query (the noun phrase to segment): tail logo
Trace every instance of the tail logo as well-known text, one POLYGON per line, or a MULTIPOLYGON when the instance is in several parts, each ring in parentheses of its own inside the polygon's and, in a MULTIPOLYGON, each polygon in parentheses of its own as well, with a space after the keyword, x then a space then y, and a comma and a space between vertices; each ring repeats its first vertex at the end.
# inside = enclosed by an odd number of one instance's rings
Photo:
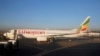
POLYGON ((78 33, 82 32, 86 32, 87 30, 90 19, 90 16, 88 16, 85 20, 80 26, 78 29, 78 33))
POLYGON ((85 25, 83 25, 81 29, 81 31, 86 31, 88 26, 87 24, 85 25))

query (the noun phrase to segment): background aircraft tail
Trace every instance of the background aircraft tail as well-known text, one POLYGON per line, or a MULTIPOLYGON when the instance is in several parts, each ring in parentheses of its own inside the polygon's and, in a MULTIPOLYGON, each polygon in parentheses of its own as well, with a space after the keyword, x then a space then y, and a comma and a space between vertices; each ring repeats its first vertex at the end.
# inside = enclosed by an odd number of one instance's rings
POLYGON ((90 16, 88 16, 83 22, 80 26, 77 31, 77 33, 82 33, 87 32, 88 28, 88 25, 90 20, 90 16))

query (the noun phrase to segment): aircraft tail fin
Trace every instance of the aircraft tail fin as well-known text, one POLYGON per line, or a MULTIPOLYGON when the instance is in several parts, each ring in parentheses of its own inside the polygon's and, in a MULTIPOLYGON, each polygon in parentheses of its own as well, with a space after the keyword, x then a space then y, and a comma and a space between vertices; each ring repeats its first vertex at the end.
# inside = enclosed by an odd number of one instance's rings
POLYGON ((88 28, 88 25, 90 20, 90 16, 88 16, 83 22, 80 26, 77 31, 77 33, 82 33, 87 32, 88 28))

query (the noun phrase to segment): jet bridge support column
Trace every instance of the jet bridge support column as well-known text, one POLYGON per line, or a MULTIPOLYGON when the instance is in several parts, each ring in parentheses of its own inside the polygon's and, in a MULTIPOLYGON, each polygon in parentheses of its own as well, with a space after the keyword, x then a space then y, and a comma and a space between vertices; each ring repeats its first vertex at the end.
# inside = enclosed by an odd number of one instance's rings
POLYGON ((17 35, 17 30, 14 30, 14 40, 16 40, 15 44, 15 48, 17 48, 18 50, 19 45, 18 34, 17 35))

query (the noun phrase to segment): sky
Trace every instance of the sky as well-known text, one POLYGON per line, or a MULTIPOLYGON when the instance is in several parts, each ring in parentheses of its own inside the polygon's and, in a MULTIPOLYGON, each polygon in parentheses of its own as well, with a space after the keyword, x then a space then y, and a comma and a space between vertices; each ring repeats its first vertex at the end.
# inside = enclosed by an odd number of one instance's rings
POLYGON ((17 28, 38 28, 43 29, 41 28, 47 29, 45 28, 52 29, 69 29, 78 28, 83 21, 87 16, 91 16, 91 19, 89 25, 89 29, 93 29, 94 31, 94 29, 99 30, 100 28, 100 0, 0 0, 0 29, 17 28))

